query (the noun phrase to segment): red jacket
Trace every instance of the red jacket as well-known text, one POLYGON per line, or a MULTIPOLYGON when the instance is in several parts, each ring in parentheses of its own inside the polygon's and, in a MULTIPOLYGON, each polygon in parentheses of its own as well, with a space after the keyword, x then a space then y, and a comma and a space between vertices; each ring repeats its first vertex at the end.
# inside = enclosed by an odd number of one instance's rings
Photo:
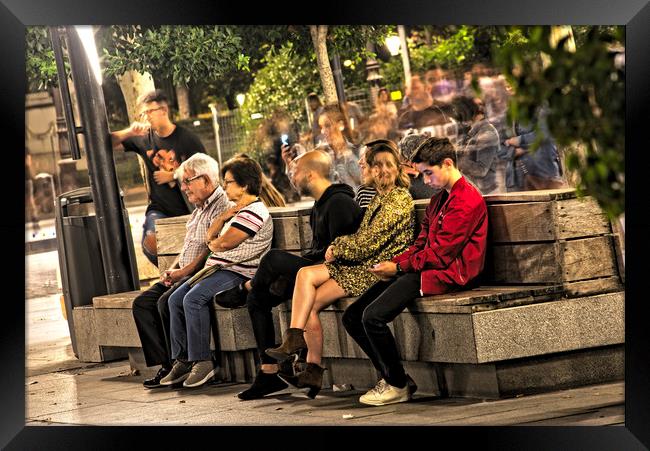
POLYGON ((404 272, 421 272, 421 295, 443 294, 453 288, 465 286, 482 271, 486 255, 488 220, 486 204, 480 192, 462 176, 454 185, 449 193, 443 190, 432 198, 421 224, 421 231, 414 244, 403 253, 393 258, 392 262, 399 263, 404 272))

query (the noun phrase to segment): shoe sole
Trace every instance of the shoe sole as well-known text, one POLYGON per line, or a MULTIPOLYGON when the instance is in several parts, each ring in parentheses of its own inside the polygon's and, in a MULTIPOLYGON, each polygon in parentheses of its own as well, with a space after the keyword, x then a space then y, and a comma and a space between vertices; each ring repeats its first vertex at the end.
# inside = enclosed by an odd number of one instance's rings
POLYGON ((173 385, 178 383, 183 382, 189 377, 190 373, 189 372, 171 381, 165 382, 161 381, 160 385, 161 384, 163 386, 168 386, 173 385))
POLYGON ((143 383, 144 388, 148 389, 152 389, 164 387, 164 385, 160 384, 154 385, 144 385, 143 383))
POLYGON ((204 384, 209 380, 215 376, 217 372, 217 368, 213 368, 204 378, 195 383, 191 384, 187 384, 187 380, 184 381, 183 386, 183 387, 192 388, 200 386, 204 384))
POLYGON ((410 401, 410 397, 405 398, 407 399, 401 399, 403 398, 398 399, 388 402, 365 400, 359 399, 359 402, 366 405, 375 406, 381 406, 388 405, 410 401))

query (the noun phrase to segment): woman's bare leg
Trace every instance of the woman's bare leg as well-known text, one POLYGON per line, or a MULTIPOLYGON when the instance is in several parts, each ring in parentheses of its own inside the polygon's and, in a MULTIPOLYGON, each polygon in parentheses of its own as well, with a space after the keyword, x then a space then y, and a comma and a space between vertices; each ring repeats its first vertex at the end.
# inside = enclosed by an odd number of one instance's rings
POLYGON ((346 296, 345 292, 334 279, 330 279, 317 288, 315 299, 311 312, 309 314, 305 327, 306 331, 304 337, 308 347, 307 362, 321 365, 323 342, 323 334, 322 327, 319 316, 319 312, 339 299, 346 296))
POLYGON ((330 279, 328 269, 324 264, 320 264, 302 268, 298 271, 292 299, 292 310, 290 328, 304 329, 309 315, 316 299, 316 289, 330 279))

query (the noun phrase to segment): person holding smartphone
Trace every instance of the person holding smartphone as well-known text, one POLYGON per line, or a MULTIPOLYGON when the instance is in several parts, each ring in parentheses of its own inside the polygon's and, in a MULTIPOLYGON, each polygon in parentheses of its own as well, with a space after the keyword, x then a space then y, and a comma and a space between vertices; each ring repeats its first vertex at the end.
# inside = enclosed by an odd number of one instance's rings
POLYGON ((366 353, 382 377, 373 388, 359 398, 360 403, 376 406, 409 401, 417 387, 404 370, 394 337, 388 326, 416 297, 439 294, 470 286, 483 269, 487 244, 488 217, 486 204, 479 190, 466 180, 456 166, 456 151, 448 138, 430 137, 419 146, 412 160, 427 184, 442 191, 432 197, 421 224, 421 230, 415 242, 406 250, 390 259, 379 262, 370 269, 371 274, 382 280, 365 291, 344 313, 342 320, 348 333, 366 353))

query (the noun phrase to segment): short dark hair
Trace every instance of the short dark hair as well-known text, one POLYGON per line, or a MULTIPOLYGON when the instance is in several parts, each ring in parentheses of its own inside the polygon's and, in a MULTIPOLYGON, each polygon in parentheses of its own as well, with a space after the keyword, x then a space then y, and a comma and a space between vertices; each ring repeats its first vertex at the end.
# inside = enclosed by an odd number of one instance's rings
POLYGON ((452 143, 446 138, 431 137, 426 139, 423 143, 419 145, 415 153, 410 160, 414 163, 424 163, 430 166, 442 165, 441 164, 446 158, 450 158, 456 167, 456 152, 452 143))
POLYGON ((164 103, 169 106, 169 101, 167 96, 164 91, 160 89, 156 89, 145 94, 140 98, 140 104, 142 105, 148 103, 155 102, 160 103, 164 103))
POLYGON ((246 187, 246 191, 250 194, 258 196, 260 195, 262 182, 262 170, 259 164, 254 160, 250 158, 240 158, 232 158, 224 163, 221 172, 222 179, 224 179, 226 172, 230 172, 236 183, 242 187, 246 187))
POLYGON ((481 109, 472 98, 465 96, 457 96, 452 99, 451 104, 455 112, 455 119, 461 122, 471 122, 477 114, 481 112, 481 109))

